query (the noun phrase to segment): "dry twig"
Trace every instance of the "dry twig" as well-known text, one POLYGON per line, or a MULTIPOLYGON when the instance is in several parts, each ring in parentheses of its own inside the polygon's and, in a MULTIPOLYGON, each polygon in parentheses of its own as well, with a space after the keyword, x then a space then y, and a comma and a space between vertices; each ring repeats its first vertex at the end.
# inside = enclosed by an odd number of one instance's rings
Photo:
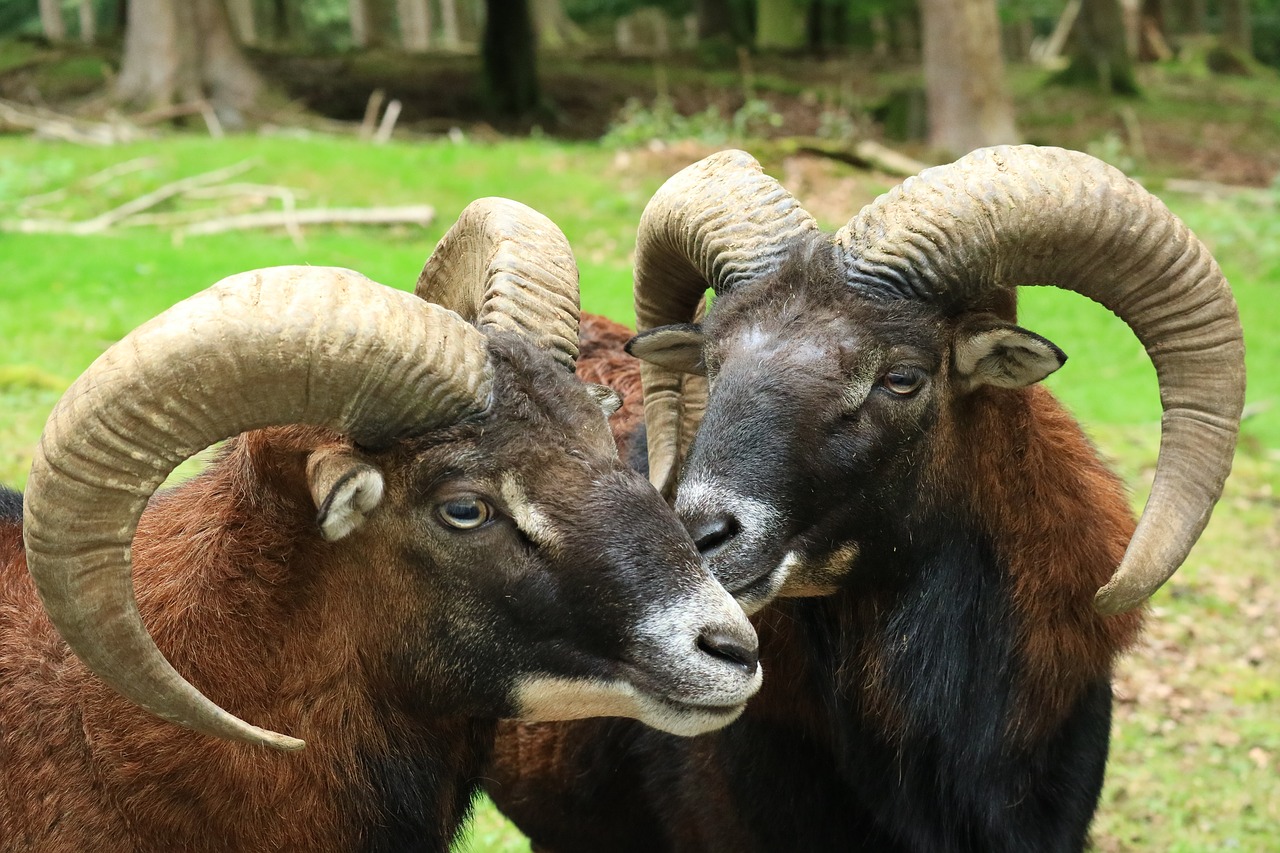
POLYGON ((76 233, 98 233, 131 216, 153 207, 169 199, 195 188, 210 185, 244 173, 255 165, 255 161, 249 160, 216 170, 171 182, 115 208, 86 221, 77 224, 82 230, 76 233))
POLYGON ((6 123, 14 127, 33 131, 40 135, 81 144, 105 146, 144 138, 145 134, 134 125, 122 122, 106 123, 84 121, 46 109, 29 107, 8 101, 0 100, 0 123, 6 123))
POLYGON ((427 204, 397 207, 348 208, 313 208, 290 211, 253 213, 207 220, 184 229, 179 233, 185 236, 214 234, 235 230, 246 230, 289 226, 291 222, 295 225, 334 224, 386 225, 393 224, 415 224, 424 227, 429 226, 436 216, 433 208, 427 204))
POLYGON ((215 183, 245 172, 255 165, 254 161, 246 161, 224 168, 174 181, 90 219, 74 222, 59 220, 27 219, 0 221, 0 230, 19 233, 55 233, 79 235, 101 233, 125 220, 189 190, 215 183))
POLYGON ((100 187, 114 179, 140 170, 153 167, 158 161, 153 157, 140 157, 116 164, 59 189, 27 197, 18 202, 18 209, 22 210, 46 205, 64 199, 75 189, 91 190, 100 187))
POLYGON ((373 138, 374 144, 384 144, 390 140, 394 128, 402 109, 402 104, 398 99, 394 99, 389 102, 377 131, 373 138))

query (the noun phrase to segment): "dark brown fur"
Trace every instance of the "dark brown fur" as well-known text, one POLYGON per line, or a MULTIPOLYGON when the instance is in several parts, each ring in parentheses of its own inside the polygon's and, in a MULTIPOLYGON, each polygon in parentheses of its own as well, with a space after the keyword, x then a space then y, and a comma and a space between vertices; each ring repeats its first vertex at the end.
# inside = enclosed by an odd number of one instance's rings
MULTIPOLYGON (((862 849, 879 851, 1038 849, 1035 832, 1047 831, 1055 849, 1072 849, 1078 829, 1012 827, 983 841, 985 829, 936 800, 920 816, 920 834, 891 827, 912 822, 909 790, 894 804, 895 763, 916 761, 921 744, 952 738, 957 763, 973 776, 953 783, 1015 800, 1025 780, 1014 767, 1050 765, 1083 734, 1058 734, 1109 679, 1117 656, 1137 638, 1141 613, 1103 618, 1093 608, 1093 595, 1118 565, 1134 528, 1122 484, 1107 470, 1079 427, 1046 390, 1036 386, 1022 390, 984 389, 957 400, 937 416, 930 445, 919 460, 919 489, 937 503, 926 512, 977 520, 1006 575, 1012 667, 1005 675, 1010 704, 997 732, 965 719, 965 708, 920 708, 929 680, 944 677, 948 664, 893 630, 914 587, 893 579, 852 580, 840 593, 820 599, 780 599, 753 619, 760 633, 764 685, 739 721, 720 733, 681 742, 624 722, 587 721, 576 728, 503 726, 488 789, 501 808, 531 835, 536 848, 561 852, 598 850, 755 851, 862 849), (946 842, 930 834, 930 824, 952 827, 946 842), (972 747, 963 741, 965 725, 978 726, 972 747), (849 743, 880 744, 864 753, 849 743)), ((638 362, 610 362, 607 377, 587 359, 580 369, 615 387, 638 379, 638 362)), ((924 766, 923 775, 951 773, 945 766, 924 766)), ((991 683, 992 704, 1003 688, 991 683)), ((935 618, 958 618, 943 610, 935 618)))
POLYGON ((610 418, 610 425, 622 459, 632 459, 635 452, 644 450, 636 447, 636 438, 643 423, 643 394, 637 362, 623 351, 623 347, 634 333, 624 326, 599 315, 584 314, 581 319, 577 375, 581 380, 611 387, 622 397, 622 407, 610 418))
POLYGON ((142 518, 133 553, 139 608, 158 645, 176 668, 212 699, 238 715, 309 740, 307 750, 287 754, 215 740, 160 720, 114 693, 72 656, 42 612, 26 569, 16 528, 7 527, 0 543, 0 684, 0 718, 5 721, 3 796, 10 804, 10 824, 0 831, 7 849, 70 851, 97 849, 171 850, 178 838, 183 850, 360 850, 365 829, 382 821, 366 766, 413 741, 427 742, 442 782, 435 820, 450 834, 461 819, 456 788, 474 775, 485 754, 489 722, 443 717, 426 725, 388 707, 376 696, 392 674, 379 671, 380 621, 362 616, 406 604, 367 582, 369 554, 348 550, 325 557, 303 475, 307 451, 321 443, 314 431, 295 428, 250 434, 233 445, 221 463, 190 485, 157 497, 142 518))
MULTIPOLYGON (((693 590, 719 595, 678 522, 645 481, 618 461, 599 401, 551 359, 521 339, 495 332, 487 342, 496 376, 490 413, 373 451, 320 428, 285 427, 249 432, 231 441, 203 475, 151 499, 132 546, 135 593, 143 620, 167 660, 211 700, 250 722, 305 739, 308 748, 293 754, 217 740, 159 719, 114 693, 70 652, 46 617, 27 570, 14 494, 0 491, 0 798, 0 850, 76 853, 83 851, 445 851, 468 813, 498 720, 518 712, 515 683, 522 678, 613 679, 633 654, 634 629, 654 609, 683 604, 688 623, 699 620, 693 590), (322 539, 307 464, 318 453, 344 455, 383 472, 383 501, 356 532, 332 542, 322 539), (439 512, 460 494, 481 494, 493 508, 492 523, 460 531, 442 521, 439 512), (517 523, 502 490, 512 483, 550 528, 551 544, 536 543, 517 523)), ((632 669, 659 682, 665 671, 642 659, 632 669)))

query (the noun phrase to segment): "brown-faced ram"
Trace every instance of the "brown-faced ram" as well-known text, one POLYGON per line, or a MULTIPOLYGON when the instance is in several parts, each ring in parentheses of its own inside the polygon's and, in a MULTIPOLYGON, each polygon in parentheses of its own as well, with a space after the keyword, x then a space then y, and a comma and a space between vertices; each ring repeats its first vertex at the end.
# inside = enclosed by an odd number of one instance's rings
POLYGON ((716 154, 672 178, 647 207, 637 240, 636 303, 641 332, 630 349, 642 358, 650 474, 676 507, 713 571, 756 616, 768 681, 741 719, 722 731, 683 743, 620 721, 510 728, 501 740, 492 794, 546 850, 683 851, 1080 851, 1098 800, 1108 748, 1113 663, 1140 630, 1140 606, 1181 564, 1206 523, 1229 470, 1245 391, 1242 338, 1234 300, 1210 252, 1157 200, 1109 166, 1076 152, 1028 147, 986 149, 917 176, 868 206, 833 238, 741 151, 716 154), (1165 412, 1153 490, 1136 531, 1121 484, 1104 466, 1076 423, 1037 382, 1065 360, 1056 345, 1014 324, 1016 286, 1050 283, 1094 298, 1130 324, 1156 365, 1165 412), (705 323, 689 323, 707 287, 717 294, 705 323))
POLYGON ((145 324, 108 350, 70 389, 49 418, 24 496, 0 493, 0 846, 6 850, 444 850, 465 816, 499 717, 539 720, 619 713, 685 736, 724 725, 760 684, 754 632, 739 607, 705 570, 679 521, 646 481, 619 462, 605 419, 614 397, 573 378, 578 322, 577 273, 566 241, 549 221, 516 203, 487 199, 468 208, 425 267, 416 295, 380 286, 349 270, 287 266, 233 276, 145 324), (176 464, 216 441, 233 436, 212 465, 183 486, 152 495, 176 464), (240 720, 240 716, 307 739, 310 748, 290 754, 304 743, 240 720))

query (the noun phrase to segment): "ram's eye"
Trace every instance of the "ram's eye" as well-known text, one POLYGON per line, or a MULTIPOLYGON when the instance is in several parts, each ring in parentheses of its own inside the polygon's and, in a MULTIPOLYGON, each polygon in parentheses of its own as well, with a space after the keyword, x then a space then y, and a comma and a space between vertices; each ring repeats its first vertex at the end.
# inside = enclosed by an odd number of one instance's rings
POLYGON ((886 373, 882 380, 883 387, 895 394, 901 396, 909 396, 917 392, 925 382, 926 376, 925 372, 917 368, 896 368, 886 373))
POLYGON ((439 517, 446 525, 459 529, 468 530, 477 528, 488 522, 494 514, 492 507, 485 501, 477 497, 469 496, 451 499, 440 505, 437 510, 439 517))

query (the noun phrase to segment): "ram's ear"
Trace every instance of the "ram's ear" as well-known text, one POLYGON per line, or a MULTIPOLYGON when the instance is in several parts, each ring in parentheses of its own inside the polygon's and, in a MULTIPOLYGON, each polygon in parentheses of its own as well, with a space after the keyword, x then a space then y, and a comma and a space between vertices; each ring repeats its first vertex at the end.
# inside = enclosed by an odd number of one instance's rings
POLYGON ((695 374, 705 376, 706 370, 702 351, 704 338, 701 325, 692 323, 663 326, 637 334, 625 346, 626 352, 639 359, 675 372, 695 374))
POLYGON ((616 390, 606 385, 593 383, 587 383, 588 394, 600 405, 607 419, 623 406, 623 398, 616 390))
POLYGON ((307 466, 308 485, 317 509, 317 523, 325 540, 333 542, 343 538, 360 527, 381 502, 384 492, 384 477, 378 469, 356 458, 349 449, 325 448, 311 454, 307 466))
POLYGON ((953 351, 954 371, 968 391, 986 385, 1008 388, 1022 388, 1040 381, 1061 367, 1067 359, 1066 354, 1048 339, 1022 328, 990 317, 965 324, 958 330, 953 351))

